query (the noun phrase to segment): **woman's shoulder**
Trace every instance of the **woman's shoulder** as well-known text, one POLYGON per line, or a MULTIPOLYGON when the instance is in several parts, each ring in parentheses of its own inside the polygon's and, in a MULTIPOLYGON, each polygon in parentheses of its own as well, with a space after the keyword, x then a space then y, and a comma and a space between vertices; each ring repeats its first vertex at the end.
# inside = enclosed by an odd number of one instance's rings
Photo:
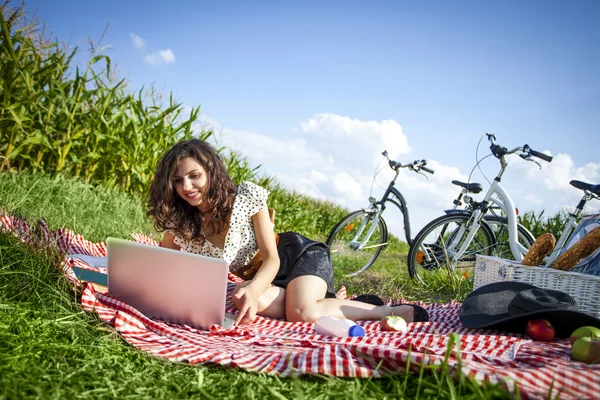
POLYGON ((270 192, 260 186, 248 181, 245 181, 239 184, 237 195, 235 202, 234 209, 234 215, 243 215, 252 216, 267 206, 267 200, 270 192))
POLYGON ((266 199, 269 194, 268 190, 252 182, 248 181, 242 181, 238 186, 238 195, 247 196, 247 197, 256 198, 266 199))

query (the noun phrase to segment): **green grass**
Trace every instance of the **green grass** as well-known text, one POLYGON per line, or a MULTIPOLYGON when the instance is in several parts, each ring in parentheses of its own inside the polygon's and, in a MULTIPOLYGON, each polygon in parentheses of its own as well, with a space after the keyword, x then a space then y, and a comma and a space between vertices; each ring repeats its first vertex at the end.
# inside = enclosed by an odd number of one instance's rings
POLYGON ((92 241, 103 241, 108 236, 127 238, 133 232, 144 233, 156 236, 152 225, 147 218, 141 201, 131 196, 98 186, 94 186, 78 179, 34 173, 36 174, 0 174, 0 210, 4 209, 14 215, 33 222, 42 217, 48 222, 50 229, 66 227, 92 241))
POLYGON ((357 277, 349 278, 341 276, 336 276, 336 289, 343 285, 347 288, 348 293, 372 293, 377 294, 386 300, 402 298, 409 300, 419 300, 427 303, 442 302, 447 302, 451 300, 463 300, 473 289, 473 283, 455 274, 455 279, 450 279, 448 274, 444 271, 431 275, 424 285, 418 285, 409 276, 406 264, 406 254, 400 254, 384 250, 380 255, 372 267, 357 277))
MULTIPOLYGON (((447 366, 422 368, 422 374, 410 374, 380 379, 347 379, 313 376, 298 378, 283 378, 216 366, 193 366, 170 362, 152 357, 131 347, 93 314, 85 313, 79 304, 79 294, 73 291, 66 279, 52 267, 45 255, 32 251, 9 235, 0 234, 0 399, 37 398, 157 398, 306 399, 433 398, 440 399, 463 398, 509 398, 508 393, 493 385, 480 385, 468 379, 450 379, 447 366)), ((14 175, 0 174, 0 209, 32 221, 43 216, 52 228, 63 227, 72 229, 93 241, 103 240, 109 235, 126 237, 133 232, 152 233, 152 226, 146 218, 141 203, 127 195, 85 184, 73 179, 53 178, 43 175, 14 175)), ((399 257, 385 253, 379 263, 359 278, 345 282, 350 292, 374 292, 385 296, 442 301, 456 297, 457 293, 441 283, 432 282, 429 289, 415 289, 404 275, 398 273, 394 263, 402 263, 399 257)))

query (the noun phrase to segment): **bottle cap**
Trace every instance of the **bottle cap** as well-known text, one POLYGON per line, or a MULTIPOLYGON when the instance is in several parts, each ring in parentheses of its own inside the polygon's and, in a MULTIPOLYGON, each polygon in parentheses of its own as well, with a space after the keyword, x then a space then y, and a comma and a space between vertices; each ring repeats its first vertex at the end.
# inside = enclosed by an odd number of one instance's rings
POLYGON ((365 336, 365 331, 363 327, 358 325, 353 325, 355 326, 350 327, 348 332, 348 336, 353 337, 365 336))

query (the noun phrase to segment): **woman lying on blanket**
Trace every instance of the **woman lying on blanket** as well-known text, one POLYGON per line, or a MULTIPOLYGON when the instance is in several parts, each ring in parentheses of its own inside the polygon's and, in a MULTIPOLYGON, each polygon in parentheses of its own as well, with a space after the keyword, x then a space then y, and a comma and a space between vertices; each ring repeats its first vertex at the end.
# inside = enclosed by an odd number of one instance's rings
POLYGON ((291 321, 313 322, 320 316, 326 315, 354 320, 377 320, 392 314, 401 316, 408 322, 423 322, 428 320, 428 313, 417 305, 386 306, 335 298, 332 267, 327 246, 292 232, 281 233, 276 241, 267 206, 268 191, 250 182, 243 182, 236 187, 229 176, 220 157, 210 145, 197 139, 180 142, 166 152, 159 164, 151 186, 148 212, 155 220, 156 230, 165 232, 161 246, 224 259, 230 263, 230 272, 248 280, 238 285, 231 299, 240 312, 236 323, 252 322, 257 315, 291 321), (262 257, 262 264, 253 275, 244 276, 245 267, 258 251, 262 257))

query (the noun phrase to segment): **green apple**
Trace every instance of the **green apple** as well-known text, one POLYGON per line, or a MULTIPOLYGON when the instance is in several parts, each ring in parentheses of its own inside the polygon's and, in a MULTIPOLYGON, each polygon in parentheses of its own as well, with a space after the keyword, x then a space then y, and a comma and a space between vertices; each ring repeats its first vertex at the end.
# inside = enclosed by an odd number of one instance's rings
POLYGON ((388 331, 403 332, 407 330, 407 323, 402 317, 398 316, 388 316, 381 319, 380 323, 380 327, 382 331, 388 331))
POLYGON ((589 337, 581 337, 574 342, 572 348, 572 355, 575 360, 590 364, 600 363, 600 340, 589 337))
POLYGON ((578 328, 574 331, 573 332, 570 337, 570 341, 571 345, 578 339, 584 337, 589 337, 597 339, 600 339, 600 329, 592 326, 585 326, 578 328))

